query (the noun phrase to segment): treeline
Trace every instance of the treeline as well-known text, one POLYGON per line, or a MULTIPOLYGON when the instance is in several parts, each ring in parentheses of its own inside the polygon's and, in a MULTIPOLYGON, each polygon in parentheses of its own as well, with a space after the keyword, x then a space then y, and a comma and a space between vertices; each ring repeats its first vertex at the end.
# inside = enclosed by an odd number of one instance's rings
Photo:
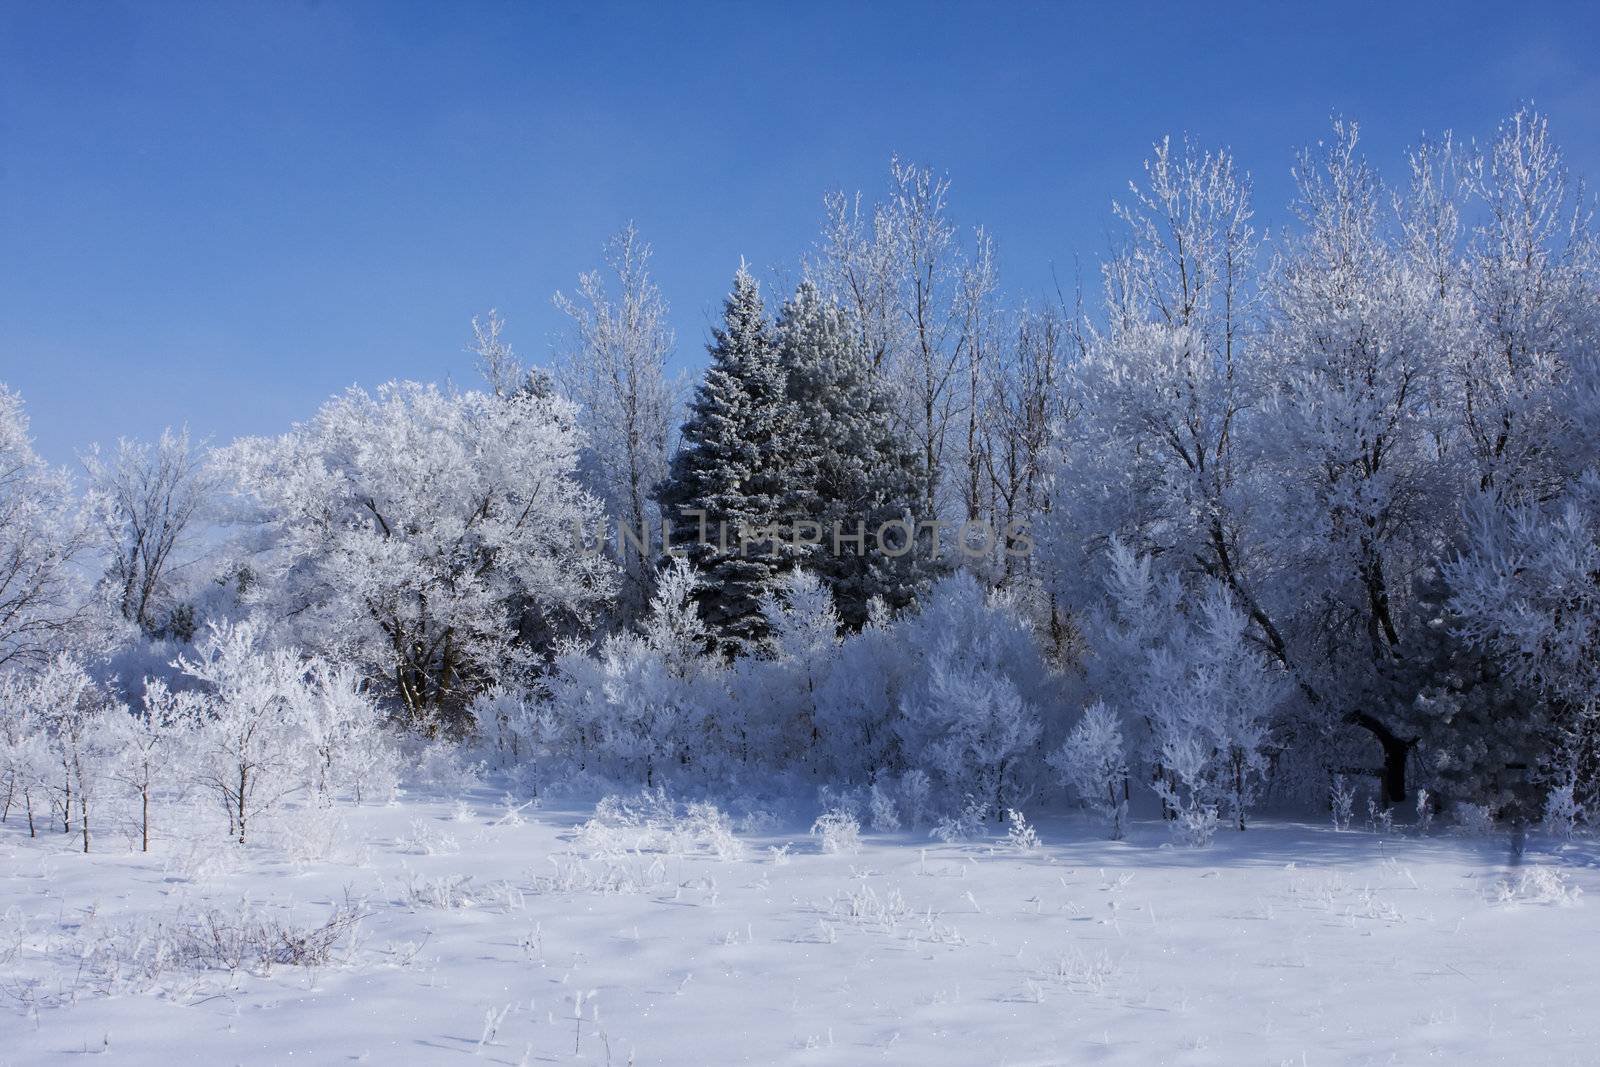
POLYGON ((1193 841, 1244 817, 1259 798, 1324 803, 1332 781, 1370 779, 1374 805, 1466 803, 1569 825, 1595 803, 1600 642, 1600 259, 1588 205, 1539 115, 1519 112, 1482 148, 1445 136, 1412 149, 1401 182, 1383 182, 1347 123, 1296 159, 1293 223, 1266 242, 1255 224, 1249 181, 1229 154, 1163 140, 1113 211, 1121 236, 1101 267, 1101 296, 1028 305, 1004 298, 991 238, 951 222, 944 179, 896 160, 882 201, 834 194, 795 289, 772 307, 741 265, 710 343, 710 364, 686 403, 666 370, 674 345, 645 244, 630 227, 608 247, 607 267, 555 299, 574 327, 550 371, 525 369, 493 313, 472 325, 486 387, 464 393, 406 381, 337 396, 291 432, 202 453, 181 434, 86 457, 87 506, 31 453, 19 399, 3 394, 0 539, 12 576, 0 589, 0 662, 24 684, 76 654, 115 696, 245 624, 262 647, 348 668, 368 698, 426 734, 469 735, 544 783, 561 776, 819 783, 883 818, 994 818, 1029 797, 1062 790, 1122 823, 1127 797, 1150 791, 1193 841), (99 555, 108 565, 92 597, 71 581, 75 563, 99 555), (670 528, 668 551, 638 535, 670 528))

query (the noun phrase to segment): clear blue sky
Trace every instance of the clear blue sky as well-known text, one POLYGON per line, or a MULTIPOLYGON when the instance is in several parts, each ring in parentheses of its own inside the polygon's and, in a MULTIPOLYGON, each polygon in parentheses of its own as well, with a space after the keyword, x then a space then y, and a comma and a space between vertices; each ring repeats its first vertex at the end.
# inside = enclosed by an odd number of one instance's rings
POLYGON ((402 377, 471 379, 462 348, 471 314, 498 305, 521 354, 544 359, 559 323, 549 295, 597 261, 604 237, 632 217, 656 248, 659 280, 673 307, 682 364, 698 368, 707 324, 741 254, 764 273, 791 268, 814 238, 826 189, 880 188, 891 152, 949 172, 957 221, 986 224, 997 237, 1007 287, 1036 295, 1105 248, 1109 207, 1156 137, 1168 131, 1231 147, 1256 178, 1260 219, 1282 219, 1293 149, 1321 135, 1334 111, 1362 121, 1372 156, 1391 174, 1420 129, 1482 136, 1524 99, 1549 112, 1575 170, 1600 178, 1600 17, 1594 4, 1032 4, 640 4, 69 3, 0 1, 0 379, 25 391, 42 451, 64 463, 83 445, 184 422, 212 439, 281 430, 344 385, 402 377))

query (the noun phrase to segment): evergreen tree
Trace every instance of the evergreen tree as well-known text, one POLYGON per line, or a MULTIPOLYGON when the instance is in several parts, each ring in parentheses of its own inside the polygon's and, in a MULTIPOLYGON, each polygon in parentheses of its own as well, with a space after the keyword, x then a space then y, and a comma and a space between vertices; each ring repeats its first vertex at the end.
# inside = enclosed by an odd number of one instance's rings
POLYGON ((891 395, 873 368, 870 354, 844 310, 806 281, 780 311, 777 339, 794 434, 787 456, 785 510, 799 521, 816 524, 801 534, 821 541, 804 552, 800 561, 824 577, 843 622, 853 630, 866 624, 870 600, 877 596, 896 609, 910 603, 929 570, 928 546, 923 542, 896 556, 907 527, 891 528, 880 542, 876 535, 886 522, 910 522, 915 530, 914 505, 918 497, 917 457, 896 431, 891 395))
POLYGON ((721 651, 734 655, 758 643, 767 633, 759 603, 791 561, 780 523, 785 506, 790 418, 777 351, 757 284, 742 264, 724 306, 724 326, 713 330, 710 367, 697 389, 661 497, 675 552, 686 556, 703 578, 695 600, 721 651))

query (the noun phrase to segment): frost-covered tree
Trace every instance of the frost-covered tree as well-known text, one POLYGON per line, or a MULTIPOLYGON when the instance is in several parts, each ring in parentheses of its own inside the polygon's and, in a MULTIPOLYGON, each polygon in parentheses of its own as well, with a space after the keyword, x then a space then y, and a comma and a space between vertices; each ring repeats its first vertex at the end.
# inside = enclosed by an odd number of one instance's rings
POLYGON ((775 729, 785 739, 779 742, 801 760, 821 740, 817 719, 818 692, 833 671, 839 642, 840 618, 827 586, 808 570, 794 570, 783 576, 778 593, 764 598, 761 605, 768 629, 766 648, 771 664, 766 672, 776 692, 789 694, 789 699, 778 702, 776 708, 784 718, 775 729))
POLYGON ((842 307, 805 281, 780 311, 776 331, 779 358, 785 372, 785 397, 794 427, 788 458, 787 507, 796 517, 795 540, 816 542, 800 560, 824 578, 844 623, 855 630, 866 622, 868 603, 877 596, 896 609, 909 604, 930 563, 921 547, 896 555, 905 535, 876 536, 887 523, 911 522, 919 500, 917 461, 896 428, 893 397, 872 365, 865 344, 842 307))
POLYGON ((941 796, 957 805, 968 796, 998 819, 1037 785, 1037 746, 1045 735, 1042 711, 1048 700, 1050 680, 1032 632, 1009 599, 988 594, 972 576, 960 572, 935 584, 918 614, 897 628, 895 639, 906 643, 916 657, 900 696, 895 729, 905 767, 925 770, 934 780, 941 796))
POLYGON ((1104 701, 1097 700, 1088 707, 1061 747, 1051 754, 1048 761, 1062 781, 1077 797, 1107 820, 1111 839, 1119 840, 1123 837, 1127 810, 1128 771, 1120 718, 1104 701))
POLYGON ((72 644, 82 632, 85 616, 74 564, 88 544, 86 528, 74 506, 71 484, 65 472, 51 470, 34 452, 21 396, 0 384, 0 667, 44 664, 55 653, 72 644))
POLYGON ((139 803, 139 824, 142 851, 149 852, 152 823, 151 808, 158 791, 166 784, 181 789, 184 783, 177 780, 190 731, 197 722, 197 694, 172 689, 159 679, 146 679, 139 708, 129 710, 120 709, 106 718, 107 737, 113 751, 108 773, 111 778, 135 796, 139 803))
POLYGON ((1567 478, 1564 467, 1579 457, 1556 445, 1567 440, 1569 388, 1574 362, 1592 357, 1600 332, 1594 294, 1600 279, 1600 254, 1581 184, 1571 177, 1543 115, 1523 109, 1502 124, 1485 158, 1473 161, 1467 176, 1474 207, 1482 207, 1482 220, 1471 235, 1465 273, 1474 326, 1456 348, 1460 412, 1482 487, 1503 492, 1511 502, 1544 497, 1567 478))
POLYGON ((194 773, 215 793, 228 819, 228 835, 246 844, 249 828, 305 784, 295 764, 296 733, 293 713, 304 666, 300 654, 292 648, 267 645, 254 623, 210 623, 191 657, 180 657, 175 664, 183 673, 208 687, 197 711, 194 773))
POLYGON ((1411 580, 1440 552, 1456 512, 1448 425, 1440 408, 1443 333, 1434 320, 1443 311, 1436 274, 1421 274, 1404 254, 1386 222, 1387 198, 1375 172, 1359 154, 1357 127, 1336 122, 1333 139, 1318 152, 1303 154, 1297 172, 1302 231, 1291 240, 1272 284, 1271 397, 1254 435, 1252 462, 1269 479, 1267 549, 1293 583, 1279 589, 1278 618, 1294 615, 1299 644, 1289 657, 1320 705, 1372 734, 1384 754, 1384 789, 1391 804, 1407 799, 1406 762, 1419 735, 1412 663, 1422 619, 1410 601, 1411 580))
POLYGON ((792 559, 790 532, 785 528, 788 468, 793 432, 789 408, 784 402, 784 377, 757 283, 742 264, 725 303, 723 325, 713 330, 710 365, 696 391, 660 499, 672 528, 673 550, 686 556, 704 580, 696 596, 702 615, 724 653, 735 654, 758 644, 765 630, 758 603, 792 559))
POLYGON ((281 437, 235 443, 230 458, 242 491, 258 508, 266 548, 252 564, 258 576, 252 602, 285 622, 297 641, 312 649, 350 656, 374 682, 398 697, 416 722, 454 716, 490 681, 527 670, 551 652, 555 637, 583 624, 612 590, 610 566, 589 544, 599 526, 600 506, 575 480, 580 437, 571 403, 552 395, 447 393, 432 386, 405 382, 383 385, 375 396, 355 388, 328 402, 310 421, 281 437))
POLYGON ((918 515, 936 516, 951 491, 951 452, 961 446, 962 417, 971 401, 973 371, 981 378, 982 354, 975 352, 995 288, 992 246, 980 230, 971 249, 963 248, 948 211, 949 179, 897 157, 891 161, 888 190, 882 202, 864 207, 861 196, 835 193, 826 198, 824 233, 816 256, 807 265, 807 276, 846 310, 873 366, 895 392, 899 430, 914 449, 918 470, 918 515))
POLYGON ((598 271, 581 274, 576 299, 557 292, 554 303, 572 320, 574 333, 558 367, 558 381, 565 393, 579 404, 579 422, 587 437, 583 468, 587 482, 620 528, 613 533, 624 579, 618 603, 623 619, 630 622, 643 613, 650 593, 652 563, 648 550, 657 524, 654 496, 667 471, 678 390, 665 371, 675 343, 666 304, 648 269, 652 252, 631 223, 607 242, 606 263, 615 281, 615 294, 598 271))
POLYGON ((35 719, 43 728, 53 768, 43 782, 61 821, 63 832, 71 832, 76 824, 85 854, 91 849, 91 819, 109 752, 104 727, 107 711, 105 696, 91 679, 81 659, 61 653, 33 675, 23 697, 33 705, 35 719))
POLYGON ((37 835, 38 827, 35 817, 35 799, 42 800, 46 797, 45 784, 50 768, 43 713, 33 694, 34 676, 11 668, 0 674, 0 775, 4 775, 4 801, 0 808, 0 821, 8 820, 13 810, 21 810, 26 816, 30 837, 37 835))
POLYGON ((1147 163, 1144 183, 1130 183, 1130 197, 1115 208, 1126 229, 1126 246, 1104 266, 1107 326, 1087 339, 1086 350, 1067 375, 1066 393, 1079 412, 1072 439, 1063 443, 1054 475, 1059 506, 1051 512, 1044 539, 1054 589, 1069 605, 1084 606, 1099 596, 1096 558, 1113 536, 1185 579, 1202 576, 1223 582, 1255 620, 1264 640, 1286 655, 1285 640, 1266 611, 1256 585, 1249 513, 1253 496, 1235 456, 1240 418, 1259 397, 1249 283, 1258 240, 1251 222, 1250 187, 1226 152, 1204 153, 1186 143, 1179 152, 1162 140, 1147 163))
POLYGON ((122 439, 108 456, 93 448, 82 460, 90 481, 88 497, 98 547, 108 558, 104 582, 120 615, 149 634, 172 631, 183 637, 188 627, 178 609, 174 584, 183 568, 191 563, 194 545, 220 488, 205 454, 191 443, 187 428, 174 433, 169 427, 154 444, 122 439))
POLYGON ((1003 579, 1036 574, 1033 546, 1033 528, 1050 507, 1050 453, 1060 439, 1070 439, 1076 407, 1063 392, 1063 381, 1071 361, 1081 352, 1082 332, 1054 311, 1023 309, 1017 316, 1011 344, 1001 352, 989 384, 984 417, 980 426, 983 465, 988 488, 987 519, 999 537, 996 547, 1003 579))
POLYGON ((1091 690, 1130 719, 1144 723, 1143 753, 1154 786, 1169 810, 1193 829, 1224 813, 1242 830, 1265 770, 1272 725, 1287 692, 1287 676, 1249 636, 1249 620, 1220 581, 1205 581, 1197 594, 1187 596, 1174 576, 1153 577, 1150 559, 1138 557, 1129 546, 1113 540, 1107 555, 1105 577, 1107 601, 1087 627, 1092 657, 1087 675, 1091 690))
POLYGON ((385 714, 371 696, 359 672, 349 665, 317 660, 308 664, 290 712, 303 749, 312 790, 319 801, 328 804, 339 792, 347 790, 357 802, 393 783, 396 770, 393 749, 382 729, 385 714))

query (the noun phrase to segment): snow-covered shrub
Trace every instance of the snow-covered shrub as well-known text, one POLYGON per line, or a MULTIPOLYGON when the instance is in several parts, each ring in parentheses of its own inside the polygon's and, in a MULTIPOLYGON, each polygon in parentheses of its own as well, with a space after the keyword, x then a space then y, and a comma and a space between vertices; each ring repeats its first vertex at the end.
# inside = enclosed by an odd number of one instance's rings
POLYGON ((9 671, 0 675, 0 775, 4 775, 4 799, 0 818, 8 819, 14 811, 20 811, 26 819, 30 835, 35 837, 45 824, 46 777, 51 773, 51 758, 46 742, 43 711, 34 694, 33 679, 19 671, 9 671))
POLYGON ((855 815, 845 810, 835 809, 825 812, 816 819, 809 833, 819 839, 821 850, 825 853, 854 853, 860 851, 860 825, 855 815))
POLYGON ((969 796, 958 810, 939 819, 930 831, 931 836, 949 845, 981 836, 990 811, 988 801, 969 796))
MULTIPOLYGON (((39 779, 64 832, 78 831, 84 852, 90 852, 95 801, 102 790, 114 754, 106 724, 108 716, 107 699, 90 678, 81 659, 61 654, 34 673, 21 691, 22 700, 32 704, 32 718, 43 728, 45 749, 50 769, 39 779)), ((126 714, 125 708, 108 709, 116 715, 126 714)))
POLYGON ((1506 880, 1496 886, 1494 892, 1496 902, 1504 904, 1530 903, 1534 904, 1571 905, 1577 903, 1582 893, 1581 887, 1573 885, 1566 874, 1557 868, 1544 865, 1533 865, 1522 869, 1514 881, 1506 880))
POLYGON ((901 819, 892 793, 884 784, 881 776, 871 784, 868 800, 870 823, 873 830, 882 833, 892 833, 901 829, 901 819))
POLYGON ((356 670, 348 665, 334 665, 319 659, 310 662, 296 693, 292 715, 310 764, 311 785, 318 797, 326 799, 346 791, 358 802, 370 797, 388 798, 398 781, 399 757, 390 735, 383 729, 384 715, 356 670))
POLYGON ((514 768, 539 754, 540 720, 537 705, 531 694, 508 686, 495 685, 476 695, 467 708, 469 730, 483 746, 490 765, 500 769, 514 768))
POLYGON ((1455 807, 1456 823, 1462 832, 1472 836, 1482 836, 1493 832, 1495 821, 1494 809, 1489 805, 1467 802, 1460 802, 1455 807))
POLYGON ((989 817, 997 818, 1038 783, 1036 746, 1043 732, 1039 706, 1028 694, 1045 700, 1049 673, 1025 619, 1006 598, 989 596, 970 574, 959 573, 936 584, 920 613, 896 628, 899 639, 920 657, 919 669, 900 698, 896 728, 908 766, 926 771, 934 781, 936 795, 948 802, 956 797, 982 798, 989 817))
POLYGON ((927 773, 919 768, 912 768, 899 777, 898 786, 902 808, 911 826, 916 827, 924 825, 933 815, 932 786, 927 773))
MULTIPOLYGON (((548 682, 549 698, 530 721, 536 743, 579 767, 653 786, 660 775, 718 766, 718 759, 739 744, 741 722, 724 722, 730 704, 720 663, 705 654, 707 634, 692 597, 699 578, 682 562, 664 573, 654 595, 642 635, 626 633, 608 636, 592 654, 574 645, 559 655, 548 682)), ((744 756, 759 757, 763 750, 745 747, 744 756)))
POLYGON ((1349 829, 1353 816, 1356 791, 1347 782, 1343 774, 1335 774, 1331 781, 1329 797, 1330 810, 1334 828, 1341 832, 1349 829))
POLYGON ((1006 816, 1008 824, 1006 843, 1013 850, 1020 853, 1036 852, 1041 846, 1036 830, 1029 824, 1021 811, 1014 809, 1008 809, 1006 816))
POLYGON ((1431 827, 1435 812, 1433 799, 1428 789, 1418 788, 1415 804, 1417 827, 1420 832, 1426 833, 1431 827))
POLYGON ((295 710, 302 698, 305 663, 294 649, 267 646, 253 622, 211 624, 197 644, 194 657, 180 657, 178 665, 185 673, 208 686, 198 708, 194 750, 196 777, 214 792, 227 817, 230 836, 245 844, 250 823, 307 786, 303 760, 297 758, 305 740, 297 728, 295 710))
POLYGON ((158 792, 165 786, 180 794, 188 785, 176 771, 195 719, 196 698, 194 694, 174 692, 160 680, 146 679, 140 708, 129 713, 111 715, 107 722, 108 736, 115 755, 109 770, 110 776, 136 798, 140 808, 139 821, 142 851, 148 851, 152 826, 151 809, 158 792))
POLYGON ((147 991, 168 975, 209 971, 266 976, 278 966, 322 968, 338 961, 353 945, 366 911, 364 902, 348 899, 334 905, 325 919, 308 924, 244 900, 232 907, 210 906, 193 910, 182 909, 155 922, 144 920, 107 929, 88 924, 79 934, 75 951, 84 969, 106 993, 147 991))
POLYGON ((817 698, 818 689, 826 683, 836 666, 840 621, 827 588, 814 573, 798 569, 784 576, 778 584, 777 595, 764 595, 759 604, 767 628, 766 649, 769 659, 764 671, 778 692, 794 694, 791 700, 772 708, 781 716, 774 742, 778 747, 778 756, 785 762, 821 762, 826 766, 826 759, 814 759, 813 751, 822 736, 817 698))
POLYGON ((674 855, 709 854, 723 860, 739 859, 744 851, 743 843, 735 836, 730 817, 715 805, 706 801, 682 802, 673 799, 662 786, 629 794, 609 794, 597 804, 594 817, 579 827, 573 838, 577 843, 600 852, 658 852, 674 855))
POLYGON ((1192 724, 1181 719, 1175 719, 1164 731, 1158 754, 1160 774, 1155 783, 1155 790, 1171 817, 1169 823, 1172 833, 1182 843, 1195 848, 1210 845, 1219 821, 1217 806, 1213 800, 1208 774, 1212 753, 1208 740, 1192 724))
POLYGON ((1565 839, 1571 837, 1584 813, 1584 807, 1575 799, 1576 775, 1570 774, 1555 784, 1547 792, 1543 805, 1541 825, 1545 831, 1565 839))
POLYGON ((1105 556, 1104 601, 1089 617, 1085 632, 1092 651, 1087 680, 1111 707, 1144 726, 1141 753, 1153 774, 1154 786, 1188 838, 1196 836, 1181 827, 1210 825, 1207 810, 1242 829, 1262 783, 1273 717, 1287 690, 1281 671, 1271 665, 1248 634, 1250 619, 1223 584, 1207 579, 1187 590, 1174 575, 1156 576, 1150 556, 1141 556, 1114 537, 1105 556))
POLYGON ((1107 820, 1111 840, 1123 838, 1127 806, 1126 792, 1128 775, 1120 719, 1102 700, 1089 706, 1062 746, 1049 757, 1049 764, 1078 799, 1107 820))
POLYGON ((459 841, 445 830, 430 824, 427 820, 414 818, 410 822, 409 831, 395 842, 401 851, 418 855, 453 855, 460 851, 459 841))

